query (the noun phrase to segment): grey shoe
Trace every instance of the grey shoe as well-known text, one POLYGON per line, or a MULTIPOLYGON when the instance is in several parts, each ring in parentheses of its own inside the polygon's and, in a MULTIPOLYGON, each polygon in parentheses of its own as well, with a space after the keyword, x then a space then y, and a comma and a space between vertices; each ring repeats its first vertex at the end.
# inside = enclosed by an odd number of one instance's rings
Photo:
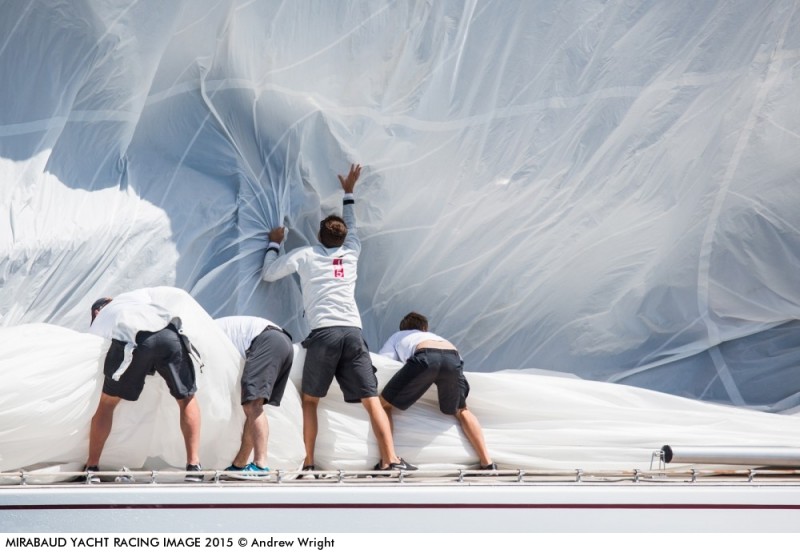
POLYGON ((418 470, 418 467, 409 463, 402 458, 401 457, 398 463, 391 463, 389 466, 390 470, 395 470, 414 471, 418 470))
MULTIPOLYGON (((314 471, 316 470, 315 465, 311 464, 309 465, 305 465, 301 468, 303 472, 314 471)), ((314 479, 319 479, 319 475, 317 474, 309 475, 309 476, 313 476, 314 479)), ((297 478, 303 479, 306 476, 302 475, 297 478)))
POLYGON ((88 483, 97 484, 101 482, 100 477, 93 472, 99 472, 99 467, 95 465, 93 466, 87 466, 83 469, 87 472, 86 481, 88 483))
POLYGON ((204 478, 203 474, 190 474, 196 472, 201 472, 202 468, 200 464, 195 465, 191 464, 187 464, 185 469, 188 474, 184 477, 186 482, 198 483, 203 482, 204 478))
POLYGON ((373 468, 373 470, 380 471, 390 471, 394 470, 409 471, 414 471, 419 469, 417 467, 409 463, 402 458, 400 458, 398 463, 391 463, 386 467, 381 467, 380 460, 373 468))
POLYGON ((98 466, 95 465, 91 466, 84 466, 83 470, 86 474, 77 476, 70 481, 80 483, 95 484, 99 484, 101 481, 100 477, 94 473, 99 471, 98 466))

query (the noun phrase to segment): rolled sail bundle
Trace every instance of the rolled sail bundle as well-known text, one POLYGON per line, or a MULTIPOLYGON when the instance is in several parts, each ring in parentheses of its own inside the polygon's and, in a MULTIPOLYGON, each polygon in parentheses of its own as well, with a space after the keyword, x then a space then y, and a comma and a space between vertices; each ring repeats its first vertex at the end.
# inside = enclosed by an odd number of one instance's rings
MULTIPOLYGON (((0 328, 0 450, 0 472, 28 469, 71 471, 81 470, 88 452, 89 426, 100 397, 103 380, 103 364, 110 342, 97 336, 47 324, 32 324, 0 328)), ((206 468, 224 468, 230 463, 239 446, 244 417, 240 402, 240 378, 243 360, 223 332, 197 302, 185 291, 170 287, 143 289, 153 301, 166 307, 172 315, 180 317, 203 361, 203 368, 196 368, 198 390, 196 395, 201 412, 200 459, 206 468)), ((132 468, 184 468, 185 448, 179 425, 178 407, 161 376, 149 376, 139 399, 134 402, 122 401, 114 413, 113 426, 101 458, 100 469, 116 470, 124 466, 132 468)), ((280 410, 268 406, 266 411, 272 423, 274 444, 269 456, 280 466, 295 468, 302 462, 303 452, 301 436, 299 395, 294 388, 287 390, 280 410)), ((86 311, 88 321, 90 299, 86 311)))
MULTIPOLYGON (((623 385, 597 382, 527 370, 467 374, 471 388, 467 404, 480 421, 493 459, 504 469, 565 469, 606 470, 649 469, 652 453, 666 443, 688 444, 670 455, 671 463, 720 463, 719 458, 687 459, 681 452, 685 446, 700 448, 715 444, 735 446, 740 450, 773 446, 788 454, 798 442, 800 417, 718 405, 623 385)), ((0 330, 0 472, 44 466, 48 470, 80 470, 86 458, 89 426, 100 393, 103 360, 109 343, 99 337, 51 325, 23 325, 0 330)), ((198 378, 198 398, 202 412, 201 461, 206 469, 222 469, 230 464, 239 442, 244 417, 239 402, 239 378, 242 360, 210 317, 186 293, 162 289, 152 294, 176 295, 170 300, 187 324, 191 320, 198 334, 193 339, 206 363, 198 378)), ((138 402, 123 402, 115 414, 112 432, 101 459, 101 469, 181 467, 185 459, 176 403, 159 377, 150 377, 138 402)), ((477 459, 454 417, 439 412, 436 392, 432 387, 415 406, 394 415, 395 444, 398 454, 425 469, 475 466, 477 459)), ((336 384, 320 402, 316 463, 319 469, 366 470, 378 460, 378 448, 363 407, 345 403, 336 384)), ((299 390, 305 351, 297 346, 290 384, 280 407, 267 409, 270 425, 268 461, 271 468, 295 470, 303 463, 302 418, 299 390)), ((380 387, 399 369, 401 364, 379 355, 372 355, 380 387)), ((752 458, 753 466, 764 466, 762 458, 752 458)))

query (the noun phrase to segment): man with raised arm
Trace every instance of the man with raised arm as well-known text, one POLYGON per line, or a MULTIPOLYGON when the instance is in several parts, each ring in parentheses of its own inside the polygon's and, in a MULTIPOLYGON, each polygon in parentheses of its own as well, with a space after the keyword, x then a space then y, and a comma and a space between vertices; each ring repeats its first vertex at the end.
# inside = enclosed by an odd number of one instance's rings
POLYGON ((239 451, 226 471, 239 472, 244 476, 260 476, 268 474, 267 458, 269 427, 264 405, 280 406, 289 377, 294 355, 291 336, 276 324, 264 318, 248 316, 230 316, 216 319, 217 325, 223 330, 245 361, 241 379, 241 404, 246 417, 239 451), (254 461, 248 463, 251 453, 254 461))
POLYGON ((470 387, 463 373, 463 362, 455 346, 447 340, 429 331, 427 317, 412 311, 401 320, 398 332, 392 335, 380 350, 380 354, 402 362, 404 366, 393 376, 383 389, 380 400, 391 422, 391 413, 393 406, 404 411, 421 398, 431 385, 436 384, 440 410, 444 414, 455 416, 479 458, 479 467, 483 470, 496 470, 497 466, 492 460, 487 449, 480 424, 474 414, 467 409, 466 400, 470 387))
POLYGON ((326 395, 334 377, 340 385, 346 402, 353 403, 361 402, 367 412, 378 443, 381 458, 375 468, 385 470, 413 470, 417 468, 396 456, 389 420, 378 398, 377 381, 369 353, 362 335, 361 321, 355 298, 358 259, 361 247, 356 228, 353 192, 362 167, 353 163, 347 176, 338 176, 344 193, 342 218, 332 215, 321 221, 317 245, 296 249, 279 257, 280 245, 286 235, 283 227, 273 228, 269 234, 269 243, 262 271, 263 281, 275 281, 296 272, 300 277, 305 312, 312 330, 302 344, 307 350, 302 379, 303 438, 306 451, 303 470, 315 470, 314 455, 318 426, 317 411, 320 398, 326 395))

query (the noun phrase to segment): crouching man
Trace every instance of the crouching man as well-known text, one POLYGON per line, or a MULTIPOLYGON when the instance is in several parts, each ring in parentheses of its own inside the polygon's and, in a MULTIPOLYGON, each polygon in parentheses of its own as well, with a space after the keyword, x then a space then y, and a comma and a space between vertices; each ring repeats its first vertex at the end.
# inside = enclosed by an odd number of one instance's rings
POLYGON ((260 476, 268 473, 267 458, 269 427, 263 404, 279 407, 289 378, 294 355, 291 336, 285 331, 267 319, 249 316, 232 316, 215 320, 245 360, 241 383, 241 402, 246 418, 239 451, 226 471, 239 472, 244 476, 260 476), (248 462, 252 452, 253 462, 248 462))
MULTIPOLYGON (((195 395, 197 389, 195 371, 192 357, 193 349, 185 336, 180 333, 180 319, 171 317, 167 310, 151 302, 145 290, 137 290, 111 298, 101 298, 92 305, 90 332, 112 341, 104 362, 104 384, 99 404, 91 422, 89 451, 85 469, 90 472, 97 471, 103 449, 111 431, 114 411, 121 400, 136 401, 140 396, 147 376, 157 373, 165 380, 170 393, 177 401, 180 413, 180 425, 186 449, 186 481, 199 482, 203 479, 201 474, 190 474, 202 471, 199 459, 200 433, 200 410, 195 395)), ((99 481, 98 477, 89 475, 92 481, 99 481)))
POLYGON ((380 354, 405 363, 386 385, 381 393, 381 402, 391 422, 392 408, 406 410, 424 395, 431 385, 436 384, 440 409, 442 413, 455 416, 479 458, 480 470, 497 470, 496 466, 488 452, 481 427, 475 415, 467 409, 466 400, 469 390, 469 385, 463 373, 463 362, 455 346, 445 339, 428 331, 428 319, 422 315, 412 312, 404 317, 399 325, 400 331, 392 335, 380 350, 380 354))

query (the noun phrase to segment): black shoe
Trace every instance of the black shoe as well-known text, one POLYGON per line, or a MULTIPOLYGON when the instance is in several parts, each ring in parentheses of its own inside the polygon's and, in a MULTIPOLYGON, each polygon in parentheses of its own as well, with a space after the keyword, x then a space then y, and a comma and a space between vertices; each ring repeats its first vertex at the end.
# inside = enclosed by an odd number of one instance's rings
MULTIPOLYGON (((314 471, 316 470, 315 465, 311 464, 307 465, 302 466, 302 471, 306 472, 307 471, 314 471)), ((319 479, 319 475, 315 474, 313 475, 302 475, 298 477, 302 479, 306 477, 307 476, 313 476, 314 479, 319 479)))
POLYGON ((494 471, 498 470, 496 463, 492 462, 487 465, 480 465, 480 470, 485 470, 490 471, 488 470, 494 471))
POLYGON ((81 483, 95 484, 99 484, 101 481, 100 477, 94 473, 99 471, 98 466, 94 465, 92 466, 84 466, 83 471, 88 474, 78 476, 71 480, 72 482, 81 483))
POLYGON ((392 470, 397 470, 414 471, 418 470, 418 467, 411 464, 406 461, 401 457, 398 463, 391 463, 388 467, 392 470))
POLYGON ((391 463, 386 467, 381 467, 380 461, 374 466, 373 470, 380 471, 390 471, 394 470, 409 471, 414 471, 418 469, 417 467, 409 463, 402 458, 400 458, 399 462, 395 463, 391 463))
MULTIPOLYGON (((188 474, 184 477, 186 482, 199 483, 204 481, 204 475, 200 474, 188 474)), ((202 468, 200 464, 195 465, 191 464, 187 464, 185 469, 187 473, 197 472, 201 472, 202 468)))

